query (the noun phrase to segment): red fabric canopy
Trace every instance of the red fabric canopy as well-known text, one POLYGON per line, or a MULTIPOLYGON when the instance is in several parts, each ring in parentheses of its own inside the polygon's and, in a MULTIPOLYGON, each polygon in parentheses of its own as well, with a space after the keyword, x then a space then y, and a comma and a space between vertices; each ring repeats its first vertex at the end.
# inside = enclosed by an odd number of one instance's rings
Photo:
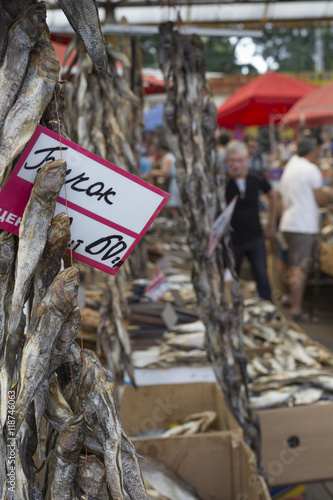
POLYGON ((148 94, 165 93, 165 84, 164 79, 159 79, 154 76, 150 75, 143 75, 142 80, 143 87, 144 91, 144 94, 148 94))
MULTIPOLYGON (((314 86, 305 82, 282 74, 272 72, 269 72, 256 78, 251 82, 245 85, 224 102, 218 109, 218 116, 217 121, 219 125, 228 128, 233 128, 238 125, 249 126, 265 126, 269 124, 271 115, 284 115, 292 106, 297 100, 314 90, 314 86)), ((276 116, 275 122, 279 122, 282 116, 276 116)))
POLYGON ((315 90, 297 102, 283 118, 281 123, 285 126, 294 127, 298 125, 317 126, 324 124, 329 124, 333 123, 333 84, 325 85, 315 90))

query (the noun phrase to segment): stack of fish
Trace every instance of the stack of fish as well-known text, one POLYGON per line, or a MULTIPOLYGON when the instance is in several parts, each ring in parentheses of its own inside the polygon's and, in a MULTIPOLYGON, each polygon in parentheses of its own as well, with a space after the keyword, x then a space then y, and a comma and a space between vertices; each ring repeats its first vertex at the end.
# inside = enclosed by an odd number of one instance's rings
POLYGON ((198 321, 177 325, 169 332, 164 335, 166 341, 160 346, 154 346, 146 350, 134 351, 132 357, 133 363, 136 368, 159 368, 183 365, 187 365, 208 364, 209 362, 207 351, 205 345, 205 327, 202 321, 198 321))
MULTIPOLYGON (((112 379, 93 352, 80 349, 75 341, 80 328, 81 318, 77 302, 79 271, 71 265, 61 272, 62 259, 70 239, 70 222, 67 214, 54 215, 56 201, 65 179, 67 166, 64 160, 56 160, 43 165, 39 171, 19 229, 19 238, 5 232, 0 233, 0 497, 6 499, 12 490, 18 499, 52 499, 114 498, 147 499, 139 465, 134 448, 121 427, 112 387, 112 379), (45 481, 43 491, 39 483, 35 455, 37 448, 44 461, 45 481), (47 423, 45 447, 42 443, 42 420, 45 416, 47 423), (26 301, 29 305, 27 317, 23 312, 26 301)), ((65 135, 67 130, 62 120, 63 110, 60 86, 57 82, 60 68, 46 24, 45 3, 34 0, 14 0, 0 2, 0 188, 9 175, 14 163, 40 122, 65 135)), ((58 0, 74 29, 81 37, 97 69, 109 73, 108 59, 99 21, 97 8, 93 0, 58 0)))

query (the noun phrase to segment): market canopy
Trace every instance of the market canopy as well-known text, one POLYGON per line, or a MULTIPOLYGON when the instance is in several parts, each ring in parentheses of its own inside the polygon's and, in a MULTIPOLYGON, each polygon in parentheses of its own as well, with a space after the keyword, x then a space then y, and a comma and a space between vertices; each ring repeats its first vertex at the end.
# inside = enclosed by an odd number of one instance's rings
POLYGON ((290 127, 295 127, 299 125, 316 126, 333 123, 333 83, 319 88, 310 93, 298 101, 283 118, 281 122, 282 125, 290 127))
POLYGON ((245 85, 224 102, 218 109, 218 116, 217 120, 219 125, 228 128, 233 128, 238 125, 247 126, 268 126, 272 117, 276 124, 281 118, 299 99, 314 90, 314 86, 305 82, 282 74, 271 72, 267 72, 245 85))

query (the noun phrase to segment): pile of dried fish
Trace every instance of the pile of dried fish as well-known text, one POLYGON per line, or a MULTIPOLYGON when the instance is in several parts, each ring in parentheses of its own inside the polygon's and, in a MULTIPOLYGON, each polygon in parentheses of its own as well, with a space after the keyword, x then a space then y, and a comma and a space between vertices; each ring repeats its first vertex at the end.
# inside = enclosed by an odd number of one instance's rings
POLYGON ((134 351, 132 357, 135 368, 160 368, 173 366, 186 365, 208 364, 208 357, 205 345, 205 327, 202 321, 196 321, 194 322, 177 325, 163 336, 167 340, 160 346, 154 346, 146 350, 134 351))
MULTIPOLYGON (((146 350, 140 350, 133 352, 133 362, 136 368, 145 368, 168 367, 172 366, 205 364, 209 363, 206 341, 206 325, 200 320, 193 321, 182 324, 178 324, 163 334, 164 342, 159 346, 153 346, 146 350)), ((283 339, 287 342, 284 331, 289 331, 287 323, 283 321, 276 307, 272 303, 259 299, 249 299, 244 301, 243 321, 244 333, 244 347, 249 348, 270 348, 272 352, 274 347, 282 345, 283 339)), ((247 366, 247 372, 250 377, 253 373, 253 364, 257 358, 253 359, 247 366)), ((303 338, 301 333, 295 332, 293 337, 298 340, 303 338)))
POLYGON ((156 429, 143 433, 133 436, 134 437, 160 437, 162 438, 178 436, 182 435, 182 436, 208 432, 212 427, 217 417, 217 411, 212 411, 207 410, 205 411, 188 415, 183 421, 182 423, 175 422, 171 424, 166 428, 160 428, 156 429))
MULTIPOLYGON (((41 165, 19 229, 19 238, 5 232, 0 232, 0 490, 1 498, 36 499, 53 499, 114 498, 147 499, 139 465, 134 448, 121 427, 113 392, 111 376, 91 350, 80 350, 75 341, 80 329, 81 317, 77 302, 79 271, 70 264, 61 272, 63 256, 70 239, 70 222, 67 214, 54 216, 56 201, 65 179, 67 164, 61 159, 41 165), (45 475, 44 488, 39 482, 36 449, 43 460, 41 471, 45 475), (42 438, 42 420, 44 416, 47 422, 45 444, 42 438)), ((59 61, 52 46, 46 22, 45 3, 33 0, 15 0, 0 3, 0 184, 1 188, 14 163, 42 119, 46 126, 65 134, 61 88, 58 83, 59 61)), ((78 2, 71 0, 59 2, 74 29, 81 37, 97 68, 109 73, 105 43, 101 32, 96 5, 93 0, 78 2)))

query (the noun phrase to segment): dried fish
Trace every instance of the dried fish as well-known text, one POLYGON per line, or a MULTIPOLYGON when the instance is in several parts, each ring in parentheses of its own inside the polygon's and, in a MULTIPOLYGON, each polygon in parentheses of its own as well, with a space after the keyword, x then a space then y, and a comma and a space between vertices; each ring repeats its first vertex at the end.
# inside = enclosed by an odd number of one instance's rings
POLYGON ((19 232, 19 244, 15 276, 15 283, 11 314, 9 322, 9 335, 14 332, 18 324, 31 280, 33 274, 41 257, 46 242, 48 227, 54 214, 56 200, 58 196, 65 179, 66 169, 66 162, 63 160, 58 160, 48 163, 38 172, 32 192, 28 203, 25 209, 19 232))
POLYGON ((123 473, 121 461, 121 426, 113 395, 112 382, 110 376, 102 366, 93 352, 85 349, 81 352, 82 366, 81 380, 82 394, 82 406, 85 412, 90 427, 94 429, 95 434, 98 440, 103 443, 104 453, 104 460, 106 468, 106 476, 109 489, 112 496, 115 500, 119 500, 123 498, 124 494, 123 479, 123 473))
POLYGON ((28 409, 25 419, 16 438, 16 458, 15 471, 16 475, 15 488, 15 493, 19 498, 26 499, 43 500, 39 486, 37 471, 33 458, 36 450, 36 443, 37 445, 33 405, 31 404, 28 409))
POLYGON ((147 494, 145 489, 142 475, 138 458, 137 457, 133 443, 130 441, 124 431, 122 429, 121 446, 122 464, 124 475, 124 486, 126 491, 128 495, 131 500, 147 500, 147 494))
POLYGON ((157 492, 168 500, 199 500, 198 498, 188 485, 181 481, 179 477, 163 464, 149 457, 140 459, 140 464, 145 483, 147 485, 147 489, 151 489, 157 492))
POLYGON ((87 486, 88 485, 88 499, 109 500, 109 498, 105 478, 106 473, 104 464, 94 455, 86 456, 79 456, 78 465, 75 481, 75 491, 76 497, 80 500, 86 500, 87 486))
POLYGON ((42 302, 40 307, 44 312, 39 321, 36 329, 23 349, 22 361, 20 369, 20 381, 19 392, 17 397, 16 408, 17 417, 16 422, 17 429, 19 429, 25 414, 27 407, 35 396, 40 384, 44 379, 47 374, 51 364, 53 351, 65 322, 75 307, 75 301, 78 291, 78 285, 79 273, 77 269, 73 268, 68 268, 55 278, 42 302))
MULTIPOLYGON (((124 432, 121 426, 118 413, 113 394, 112 383, 109 373, 103 368, 95 354, 85 348, 81 353, 82 367, 81 379, 82 395, 82 406, 84 409, 89 427, 92 429, 97 439, 102 443, 104 451, 104 461, 106 469, 106 477, 110 493, 114 500, 122 499, 124 495, 124 484, 127 491, 125 479, 130 482, 132 492, 135 487, 137 492, 141 494, 141 497, 131 497, 131 500, 135 500, 136 498, 145 499, 145 491, 142 481, 141 475, 138 475, 139 469, 137 470, 137 474, 129 478, 124 478, 123 463, 125 459, 122 455, 121 446, 127 443, 128 450, 128 442, 124 441, 124 432)), ((135 455, 127 455, 127 459, 131 465, 133 471, 135 469, 135 455)))
POLYGON ((251 406, 257 410, 261 409, 281 406, 287 403, 293 397, 297 390, 296 386, 292 386, 289 388, 284 388, 287 390, 283 390, 277 391, 279 390, 269 391, 264 393, 257 397, 251 397, 251 406))
POLYGON ((5 118, 13 105, 17 97, 28 66, 31 50, 45 29, 46 9, 44 2, 40 2, 30 6, 22 13, 9 32, 9 39, 5 58, 0 70, 0 136, 5 118))
POLYGON ((56 500, 60 499, 67 500, 72 500, 73 496, 74 482, 76 474, 78 461, 84 442, 84 416, 83 412, 79 412, 66 424, 58 440, 55 453, 52 459, 54 463, 53 468, 53 476, 49 487, 50 491, 50 500, 56 500))
POLYGON ((200 320, 193 322, 179 325, 175 325, 172 330, 173 331, 177 333, 191 333, 202 332, 206 332, 206 328, 204 324, 201 320, 200 320))
POLYGON ((301 388, 293 395, 294 401, 294 405, 305 405, 312 404, 320 400, 323 394, 323 390, 319 389, 311 388, 301 388))
POLYGON ((95 65, 97 70, 109 74, 108 61, 104 38, 102 33, 96 4, 94 0, 83 0, 79 2, 72 0, 59 0, 59 3, 74 31, 80 36, 84 43, 89 54, 95 65))
MULTIPOLYGON (((24 314, 22 313, 20 322, 15 332, 10 335, 6 334, 6 340, 4 352, 3 363, 0 370, 0 418, 1 428, 3 429, 5 425, 7 417, 8 399, 8 393, 12 385, 15 369, 17 362, 17 356, 19 349, 22 349, 25 341, 25 337, 24 333, 26 324, 26 319, 24 314)), ((5 314, 7 317, 10 313, 12 294, 6 296, 5 309, 5 314)))
POLYGON ((3 343, 4 345, 5 325, 5 318, 6 318, 4 305, 5 301, 5 296, 7 292, 12 269, 12 265, 14 260, 15 254, 15 240, 13 235, 6 232, 2 232, 0 236, 0 362, 2 359, 4 350, 3 343))
POLYGON ((194 349, 198 349, 205 350, 205 336, 204 332, 197 332, 195 333, 190 333, 186 334, 174 335, 165 342, 172 347, 179 348, 183 350, 187 349, 191 350, 194 349))
POLYGON ((70 223, 69 216, 62 212, 54 217, 48 229, 46 241, 42 257, 39 259, 34 276, 34 287, 33 300, 30 318, 30 324, 33 330, 38 320, 38 314, 37 312, 39 304, 44 297, 48 288, 53 280, 60 270, 62 257, 67 248, 70 237, 70 223))
POLYGON ((60 68, 59 61, 51 42, 49 33, 45 30, 41 38, 35 46, 31 54, 30 63, 19 93, 15 103, 7 115, 4 123, 2 136, 0 138, 0 187, 6 179, 6 169, 25 146, 30 139, 39 123, 43 113, 52 96, 57 81, 60 68))

